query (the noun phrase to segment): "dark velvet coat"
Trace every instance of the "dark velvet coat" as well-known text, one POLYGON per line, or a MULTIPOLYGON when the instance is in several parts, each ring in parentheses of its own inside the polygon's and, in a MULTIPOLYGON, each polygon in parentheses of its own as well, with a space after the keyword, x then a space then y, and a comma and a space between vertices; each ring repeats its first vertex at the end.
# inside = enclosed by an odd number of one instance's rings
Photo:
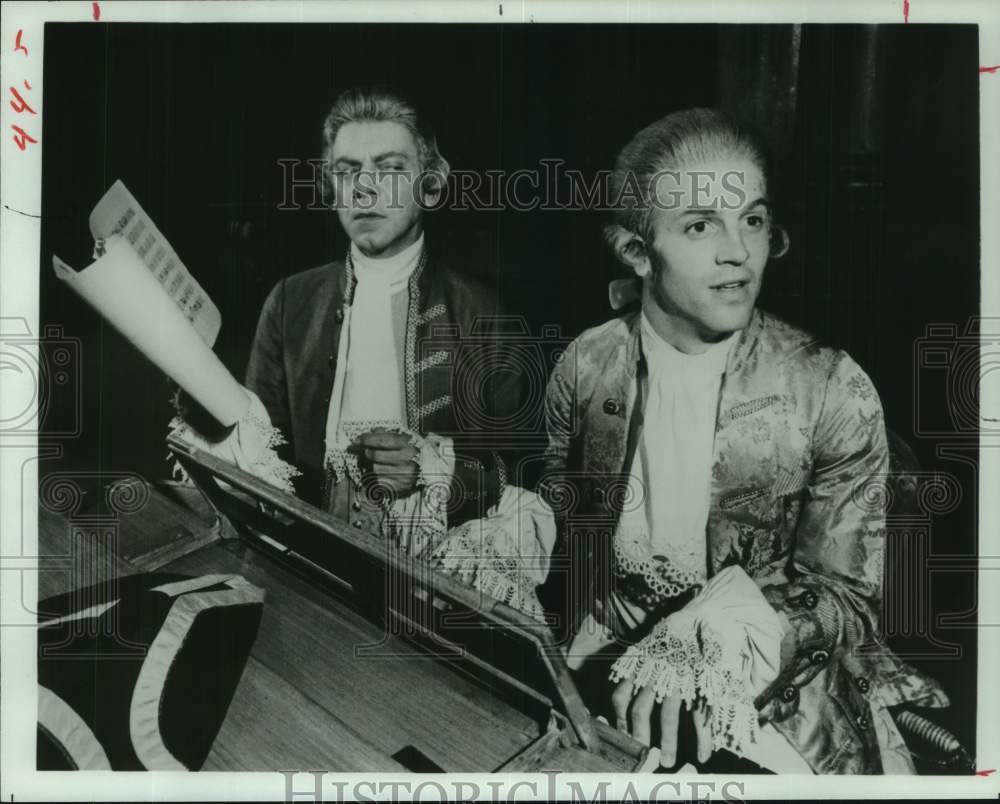
MULTIPOLYGON (((433 433, 454 438, 457 459, 449 504, 449 525, 483 515, 497 500, 504 486, 511 452, 505 445, 503 422, 511 418, 525 402, 524 377, 514 372, 489 370, 499 358, 502 338, 497 334, 498 307, 494 294, 482 283, 441 263, 425 246, 425 255, 409 279, 401 379, 405 392, 407 427, 421 434, 433 433)), ((260 397, 272 420, 290 442, 285 454, 304 474, 296 483, 299 496, 317 505, 329 505, 331 479, 324 467, 326 418, 333 387, 341 328, 354 290, 355 281, 349 260, 331 263, 284 278, 272 289, 263 306, 246 374, 246 386, 260 397)))

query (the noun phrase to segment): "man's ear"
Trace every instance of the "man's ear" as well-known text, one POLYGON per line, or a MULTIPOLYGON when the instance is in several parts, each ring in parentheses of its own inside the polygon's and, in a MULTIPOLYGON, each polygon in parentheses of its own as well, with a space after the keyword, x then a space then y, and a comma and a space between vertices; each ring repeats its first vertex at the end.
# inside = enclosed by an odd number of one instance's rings
POLYGON ((618 224, 608 224, 604 230, 605 237, 617 259, 624 265, 632 270, 638 277, 642 278, 650 274, 651 266, 646 245, 643 239, 636 233, 618 224))

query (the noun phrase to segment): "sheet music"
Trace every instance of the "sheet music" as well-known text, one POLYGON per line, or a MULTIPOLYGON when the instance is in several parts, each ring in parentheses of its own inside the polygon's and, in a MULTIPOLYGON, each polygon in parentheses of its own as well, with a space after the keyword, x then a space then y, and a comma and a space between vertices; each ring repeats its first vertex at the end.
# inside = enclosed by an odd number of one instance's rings
POLYGON ((188 316, 159 282, 125 237, 110 238, 105 254, 88 268, 77 271, 56 256, 52 256, 55 273, 97 311, 140 351, 176 382, 222 424, 228 426, 236 423, 249 407, 250 400, 245 391, 211 349, 188 316))
POLYGON ((221 326, 221 315, 219 310, 182 262, 167 240, 121 180, 117 180, 93 209, 89 221, 90 229, 95 241, 108 241, 119 237, 130 246, 209 347, 214 344, 221 326))

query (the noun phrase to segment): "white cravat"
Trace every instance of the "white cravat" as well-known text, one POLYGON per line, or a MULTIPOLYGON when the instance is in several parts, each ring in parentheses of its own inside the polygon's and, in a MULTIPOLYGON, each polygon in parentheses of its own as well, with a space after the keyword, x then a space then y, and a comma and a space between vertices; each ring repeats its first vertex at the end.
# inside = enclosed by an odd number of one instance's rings
MULTIPOLYGON (((701 617, 711 621, 724 648, 738 657, 725 663, 731 672, 745 674, 747 688, 756 694, 777 676, 783 629, 770 605, 741 567, 730 567, 707 580, 707 525, 710 503, 715 428, 721 381, 737 332, 698 355, 683 354, 659 337, 643 313, 640 320, 642 346, 648 368, 648 395, 644 411, 642 436, 631 468, 631 498, 643 503, 624 507, 615 536, 616 559, 630 561, 638 572, 653 555, 665 557, 668 581, 680 593, 694 583, 704 584, 703 591, 677 613, 659 622, 640 644, 663 639, 673 616, 679 623, 701 617)), ((778 773, 811 773, 811 768, 770 722, 734 751, 778 773)), ((673 678, 670 668, 634 667, 641 650, 631 649, 613 667, 612 680, 627 677, 645 686, 662 687, 673 678)), ((709 701, 719 713, 712 725, 717 748, 727 731, 753 730, 757 719, 748 695, 742 718, 725 720, 730 700, 709 701)), ((571 649, 570 667, 579 667, 585 657, 614 641, 611 632, 587 623, 571 649)), ((644 620, 648 612, 615 593, 610 601, 621 624, 633 628, 644 620)))
MULTIPOLYGON (((648 394, 644 410, 642 434, 630 469, 631 505, 624 506, 615 535, 617 559, 628 572, 645 572, 653 555, 662 556, 663 576, 656 579, 661 593, 679 594, 694 584, 703 582, 707 573, 706 528, 709 508, 715 425, 721 379, 736 333, 700 354, 683 354, 661 338, 643 313, 640 323, 641 341, 648 368, 648 394)), ((642 614, 635 606, 627 605, 632 618, 641 620, 642 614)))
POLYGON ((345 317, 338 353, 333 391, 327 417, 326 440, 327 450, 344 447, 359 434, 375 427, 406 427, 402 389, 400 385, 399 357, 392 311, 392 297, 406 288, 409 279, 419 262, 424 243, 422 234, 417 241, 398 254, 382 259, 367 257, 352 243, 351 256, 357 282, 352 303, 345 317))
POLYGON ((377 427, 408 433, 418 450, 419 477, 417 485, 422 491, 393 500, 381 522, 382 535, 405 552, 418 557, 429 546, 440 542, 447 528, 447 511, 440 497, 441 483, 428 485, 427 478, 450 479, 454 472, 455 459, 451 439, 430 434, 411 433, 406 417, 396 333, 397 324, 393 316, 393 298, 405 292, 410 279, 420 262, 423 246, 422 234, 416 242, 398 254, 384 259, 368 258, 352 245, 351 255, 357 281, 352 304, 346 312, 338 352, 334 386, 327 417, 325 464, 339 482, 347 476, 360 485, 362 478, 357 456, 347 449, 358 436, 377 427))

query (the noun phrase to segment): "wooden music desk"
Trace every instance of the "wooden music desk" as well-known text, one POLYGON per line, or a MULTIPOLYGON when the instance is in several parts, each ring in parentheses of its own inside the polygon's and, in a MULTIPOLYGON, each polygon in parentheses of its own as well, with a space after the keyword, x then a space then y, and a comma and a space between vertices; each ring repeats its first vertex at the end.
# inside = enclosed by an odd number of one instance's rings
MULTIPOLYGON (((39 592, 41 598, 79 586, 141 571, 154 570, 192 575, 237 574, 266 590, 260 630, 225 720, 205 764, 204 770, 445 771, 465 772, 558 770, 563 772, 634 771, 648 760, 648 748, 588 716, 560 656, 539 660, 555 688, 539 692, 519 679, 519 665, 499 672, 480 657, 447 655, 432 633, 402 634, 399 621, 376 616, 325 572, 322 565, 288 549, 288 529, 307 532, 303 538, 347 539, 349 552, 362 552, 385 572, 404 578, 417 564, 404 556, 382 554, 373 537, 353 533, 312 507, 206 455, 189 452, 183 444, 170 441, 170 447, 212 502, 210 506, 195 488, 168 484, 149 488, 149 500, 141 510, 119 518, 117 543, 70 549, 71 528, 64 518, 40 508, 39 546, 42 556, 72 556, 78 565, 71 574, 41 571, 39 592), (282 543, 253 536, 254 502, 277 516, 282 543), (239 489, 221 489, 218 479, 239 489)), ((432 592, 422 594, 432 609, 466 608, 493 627, 478 631, 500 656, 509 644, 531 649, 547 639, 518 631, 528 619, 496 602, 486 604, 474 590, 436 575, 432 592)))

